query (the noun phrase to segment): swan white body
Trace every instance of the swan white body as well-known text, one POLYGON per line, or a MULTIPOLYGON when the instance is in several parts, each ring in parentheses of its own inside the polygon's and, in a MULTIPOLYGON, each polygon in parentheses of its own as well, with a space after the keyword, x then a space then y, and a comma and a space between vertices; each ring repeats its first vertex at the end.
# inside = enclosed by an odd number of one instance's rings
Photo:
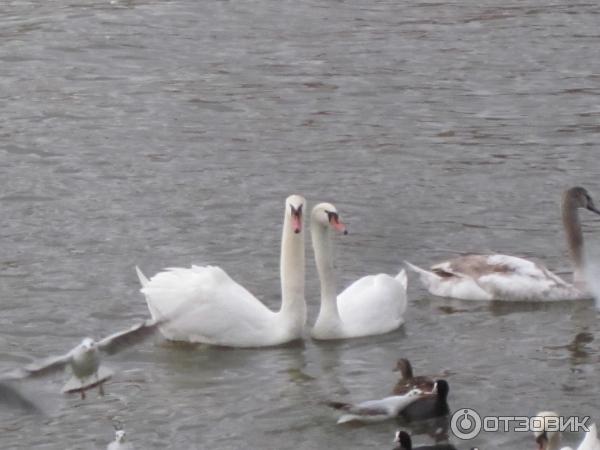
POLYGON ((583 240, 577 208, 586 208, 599 214, 587 192, 582 188, 576 187, 566 191, 563 197, 563 221, 574 266, 574 284, 568 283, 542 265, 523 258, 499 254, 491 255, 465 255, 432 266, 429 271, 406 262, 407 266, 419 275, 422 283, 432 295, 470 300, 546 301, 583 299, 592 297, 587 291, 583 273, 583 240))
POLYGON ((232 279, 223 269, 213 266, 193 266, 189 268, 169 268, 147 280, 138 269, 138 275, 143 287, 141 291, 145 296, 150 312, 154 318, 164 317, 177 313, 177 317, 160 328, 161 333, 169 340, 183 341, 233 347, 257 347, 278 345, 300 338, 304 330, 306 319, 306 307, 304 295, 304 231, 302 225, 302 211, 305 201, 301 196, 293 195, 286 200, 281 253, 282 306, 279 311, 273 312, 248 291, 232 279))
MULTIPOLYGON (((598 434, 596 424, 592 424, 589 428, 589 432, 586 432, 585 437, 577 448, 577 450, 600 450, 600 441, 598 438, 598 434)), ((571 450, 571 447, 566 447, 561 450, 571 450)))
POLYGON ((430 271, 425 270, 406 262, 407 266, 419 275, 422 283, 432 295, 470 300, 550 301, 555 300, 566 300, 584 298, 585 293, 554 274, 544 266, 522 258, 506 255, 498 254, 494 255, 467 255, 432 266, 430 271))
POLYGON ((356 404, 332 403, 329 405, 347 412, 338 419, 337 424, 341 424, 354 421, 365 422, 376 422, 394 418, 398 416, 401 411, 425 394, 419 389, 414 389, 403 395, 386 397, 382 399, 366 401, 356 404))
POLYGON ((312 330, 312 337, 316 339, 340 339, 382 334, 395 330, 403 324, 403 317, 406 307, 406 293, 407 283, 406 274, 403 269, 396 277, 384 274, 366 276, 356 281, 340 294, 336 296, 336 286, 333 259, 333 243, 331 237, 331 227, 340 231, 345 231, 344 225, 340 223, 335 207, 327 202, 314 207, 311 216, 311 232, 317 267, 321 284, 321 305, 318 317, 312 330))

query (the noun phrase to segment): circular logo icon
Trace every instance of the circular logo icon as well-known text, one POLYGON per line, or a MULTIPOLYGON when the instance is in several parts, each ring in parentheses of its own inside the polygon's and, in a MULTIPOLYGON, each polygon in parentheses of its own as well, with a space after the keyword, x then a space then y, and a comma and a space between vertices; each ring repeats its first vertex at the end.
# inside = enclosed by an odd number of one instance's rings
POLYGON ((451 421, 451 430, 456 437, 463 440, 469 440, 475 438, 481 430, 482 426, 482 421, 480 416, 475 410, 467 408, 457 410, 452 416, 451 421))

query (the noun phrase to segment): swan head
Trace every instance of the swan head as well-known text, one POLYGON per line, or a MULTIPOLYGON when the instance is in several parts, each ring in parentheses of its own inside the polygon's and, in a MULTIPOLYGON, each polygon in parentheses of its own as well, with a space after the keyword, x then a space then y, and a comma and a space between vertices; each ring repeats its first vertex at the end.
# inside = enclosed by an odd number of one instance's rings
POLYGON ((585 188, 581 187, 572 187, 565 192, 565 200, 571 202, 575 207, 580 208, 584 208, 589 210, 597 214, 600 214, 600 210, 596 208, 593 201, 591 197, 585 188))
POLYGON ((299 234, 302 230, 303 218, 303 211, 305 207, 305 200, 302 196, 298 195, 290 195, 286 200, 286 215, 290 215, 289 216, 291 220, 291 225, 295 234, 299 234))
POLYGON ((539 413, 535 416, 540 419, 539 422, 541 426, 534 429, 534 434, 538 450, 551 450, 558 449, 560 441, 559 426, 559 418, 557 413, 549 411, 544 411, 539 413))
POLYGON ((311 216, 311 220, 315 223, 317 223, 326 228, 330 227, 335 230, 344 234, 348 234, 345 224, 340 220, 339 215, 335 206, 329 203, 320 203, 313 208, 311 216))

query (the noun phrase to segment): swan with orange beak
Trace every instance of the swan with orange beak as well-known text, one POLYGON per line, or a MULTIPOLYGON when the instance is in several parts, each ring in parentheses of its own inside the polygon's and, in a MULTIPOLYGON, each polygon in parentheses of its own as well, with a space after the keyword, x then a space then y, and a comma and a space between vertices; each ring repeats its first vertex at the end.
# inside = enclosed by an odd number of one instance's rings
POLYGON ((407 304, 406 293, 407 281, 404 269, 395 277, 383 273, 363 277, 353 283, 340 294, 336 294, 337 290, 334 266, 334 248, 332 232, 347 234, 347 230, 335 206, 330 203, 321 203, 314 207, 311 214, 311 232, 315 258, 321 284, 321 305, 319 314, 312 331, 312 338, 317 339, 340 339, 382 334, 395 330, 404 323, 403 315, 407 304))

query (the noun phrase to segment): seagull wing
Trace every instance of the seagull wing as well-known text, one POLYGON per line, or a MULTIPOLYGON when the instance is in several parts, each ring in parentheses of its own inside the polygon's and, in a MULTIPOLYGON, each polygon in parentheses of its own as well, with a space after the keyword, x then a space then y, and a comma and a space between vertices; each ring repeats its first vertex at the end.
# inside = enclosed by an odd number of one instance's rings
POLYGON ((346 410, 352 414, 364 416, 390 415, 390 407, 386 399, 382 399, 380 400, 375 400, 365 401, 351 406, 346 410))
POLYGON ((350 413, 354 415, 367 415, 367 416, 387 414, 388 410, 386 407, 385 402, 378 400, 370 400, 372 401, 367 401, 356 404, 347 403, 343 402, 338 402, 332 401, 326 402, 327 406, 331 407, 335 409, 342 410, 350 413))
POLYGON ((64 370, 67 365, 72 361, 72 350, 66 354, 58 356, 53 356, 29 364, 21 368, 15 369, 4 374, 0 378, 0 380, 13 380, 31 377, 40 377, 64 370))
POLYGON ((97 347, 108 354, 111 355, 120 351, 127 347, 141 342, 149 337, 157 331, 159 326, 165 322, 162 320, 157 321, 151 320, 137 324, 126 330, 115 333, 104 338, 97 342, 97 347))

